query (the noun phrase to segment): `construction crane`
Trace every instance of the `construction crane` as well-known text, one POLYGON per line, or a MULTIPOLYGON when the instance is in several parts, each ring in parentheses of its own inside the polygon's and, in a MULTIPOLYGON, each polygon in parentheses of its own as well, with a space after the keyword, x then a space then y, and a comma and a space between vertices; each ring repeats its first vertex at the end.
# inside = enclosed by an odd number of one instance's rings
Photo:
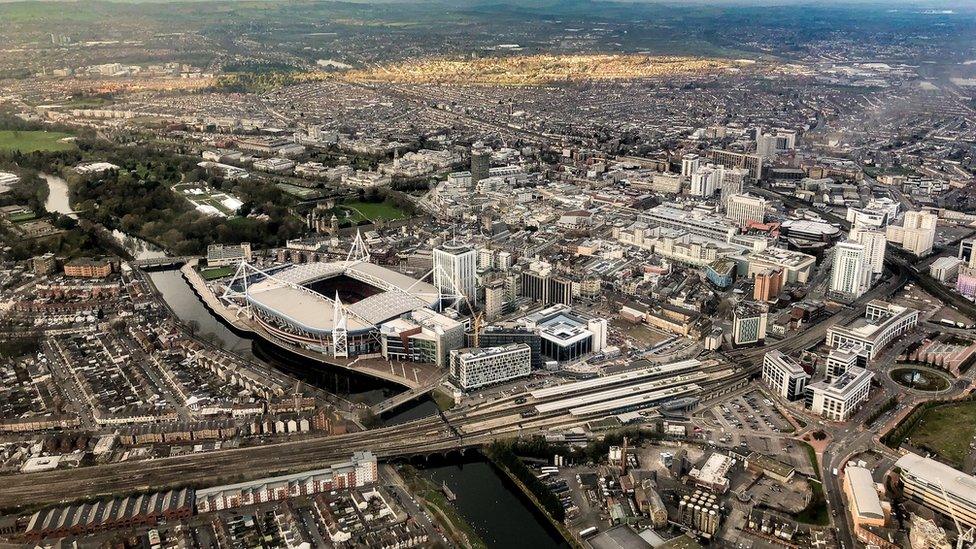
POLYGON ((973 527, 969 527, 964 531, 962 526, 956 515, 955 511, 942 482, 939 482, 939 487, 946 505, 948 513, 954 522, 958 535, 956 543, 956 549, 974 549, 974 539, 976 539, 976 531, 973 527))

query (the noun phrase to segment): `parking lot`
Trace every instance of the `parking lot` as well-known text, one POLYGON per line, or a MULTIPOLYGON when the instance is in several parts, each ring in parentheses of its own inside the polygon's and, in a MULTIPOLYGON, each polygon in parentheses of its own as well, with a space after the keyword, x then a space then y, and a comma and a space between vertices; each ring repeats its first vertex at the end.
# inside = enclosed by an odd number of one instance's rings
MULTIPOLYGON (((710 411, 716 422, 725 429, 731 431, 749 431, 757 435, 767 434, 786 433, 793 431, 793 427, 789 420, 778 411, 773 401, 759 389, 754 389, 745 393, 737 395, 718 403, 710 411)), ((724 443, 729 441, 718 440, 724 443)))

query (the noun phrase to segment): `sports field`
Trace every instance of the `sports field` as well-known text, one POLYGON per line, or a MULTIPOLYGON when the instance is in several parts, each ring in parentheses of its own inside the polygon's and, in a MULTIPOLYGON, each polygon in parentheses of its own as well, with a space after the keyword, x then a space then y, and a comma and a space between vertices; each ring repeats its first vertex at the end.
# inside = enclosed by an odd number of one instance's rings
POLYGON ((0 130, 0 151, 18 151, 25 153, 40 151, 56 151, 69 150, 75 148, 75 143, 62 141, 60 140, 71 136, 71 134, 60 132, 34 131, 8 130, 0 130))
POLYGON ((393 203, 388 201, 375 203, 365 202, 352 202, 339 205, 358 213, 365 219, 370 221, 387 220, 394 220, 406 217, 405 213, 393 203))
POLYGON ((947 461, 961 468, 971 451, 970 444, 976 434, 976 402, 967 402, 937 407, 926 411, 920 420, 914 427, 909 435, 910 442, 914 445, 934 452, 947 461))

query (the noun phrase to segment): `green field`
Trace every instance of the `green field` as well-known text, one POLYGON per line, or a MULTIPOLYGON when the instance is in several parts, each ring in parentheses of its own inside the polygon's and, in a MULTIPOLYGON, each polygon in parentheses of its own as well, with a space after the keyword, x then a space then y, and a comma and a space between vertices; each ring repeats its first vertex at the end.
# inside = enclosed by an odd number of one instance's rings
POLYGON ((218 267, 203 269, 200 270, 200 274, 204 279, 208 281, 232 275, 235 271, 234 266, 221 266, 223 267, 218 267))
POLYGON ((277 183, 276 186, 287 194, 294 196, 302 200, 310 200, 319 198, 323 196, 323 192, 318 189, 308 188, 285 183, 277 183))
POLYGON ((28 153, 38 151, 60 151, 74 149, 76 144, 69 142, 61 142, 62 138, 71 137, 71 134, 60 132, 34 131, 0 130, 0 150, 7 151, 19 151, 23 153, 28 153))
POLYGON ((18 223, 33 220, 37 218, 37 214, 33 211, 24 212, 15 214, 9 216, 9 220, 14 223, 18 223))
POLYGON ((341 204, 340 206, 358 212, 363 218, 373 222, 381 220, 393 220, 405 218, 406 214, 392 202, 385 202, 372 203, 362 202, 353 202, 341 204))
POLYGON ((912 445, 937 453, 943 459, 960 468, 971 451, 969 446, 976 434, 976 402, 967 402, 936 407, 925 412, 907 437, 912 445))

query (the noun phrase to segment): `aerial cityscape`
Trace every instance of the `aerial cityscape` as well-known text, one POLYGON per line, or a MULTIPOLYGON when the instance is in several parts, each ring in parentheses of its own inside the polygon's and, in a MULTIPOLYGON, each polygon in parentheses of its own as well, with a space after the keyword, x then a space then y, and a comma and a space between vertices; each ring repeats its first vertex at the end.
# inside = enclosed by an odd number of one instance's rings
POLYGON ((959 1, 590 0, 0 0, 0 547, 159 549, 315 548, 834 549, 976 549, 976 2, 959 1))

